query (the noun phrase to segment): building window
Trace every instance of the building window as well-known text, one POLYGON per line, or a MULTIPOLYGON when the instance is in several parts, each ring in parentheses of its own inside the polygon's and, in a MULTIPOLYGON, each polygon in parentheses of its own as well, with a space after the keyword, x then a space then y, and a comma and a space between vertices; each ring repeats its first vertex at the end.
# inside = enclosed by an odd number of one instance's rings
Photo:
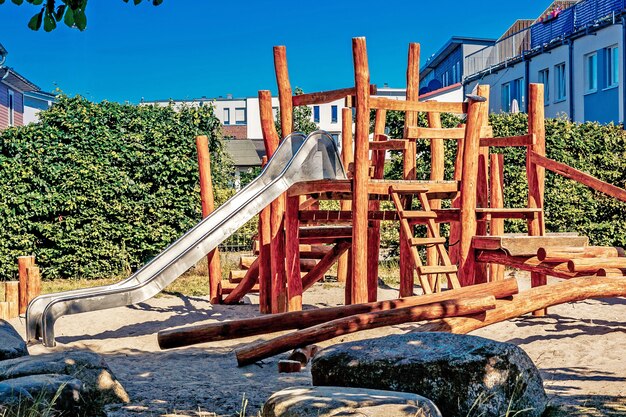
POLYGON ((277 119, 278 113, 279 111, 279 107, 272 107, 272 112, 274 120, 275 119, 277 119))
POLYGON ((337 105, 333 105, 332 107, 331 105, 331 123, 337 123, 338 121, 338 107, 337 105))
POLYGON ((320 106, 313 106, 313 120, 315 123, 319 123, 320 121, 320 106))
POLYGON ((452 84, 456 83, 456 78, 457 76, 456 71, 456 67, 454 64, 452 67, 452 76, 451 78, 452 84))
POLYGON ((565 67, 565 63, 562 63, 555 66, 555 102, 562 101, 566 99, 566 80, 565 67))
POLYGON ((460 61, 456 63, 457 70, 458 82, 462 82, 462 78, 461 69, 460 65, 461 65, 460 61))
POLYGON ((511 83, 506 83, 501 86, 501 108, 503 112, 510 112, 511 96, 511 83))
POLYGON ((442 81, 443 87, 447 87, 448 86, 449 76, 448 72, 446 72, 443 74, 442 81))
POLYGON ((223 117, 224 119, 223 124, 226 125, 230 125, 230 110, 229 108, 225 108, 224 110, 223 117))
POLYGON ((8 90, 8 126, 14 126, 14 92, 10 90, 8 90))
POLYGON ((597 53, 592 53, 584 57, 585 63, 584 69, 585 73, 585 93, 591 93, 597 91, 597 53))
POLYGON ((605 49, 606 78, 606 88, 614 87, 619 84, 618 76, 619 78, 619 55, 617 46, 612 46, 605 49))
POLYGON ((239 125, 243 125, 246 124, 246 109, 244 108, 235 108, 235 124, 239 125))
POLYGON ((539 71, 538 82, 543 84, 544 86, 544 104, 549 104, 550 94, 549 68, 546 68, 546 69, 539 71))

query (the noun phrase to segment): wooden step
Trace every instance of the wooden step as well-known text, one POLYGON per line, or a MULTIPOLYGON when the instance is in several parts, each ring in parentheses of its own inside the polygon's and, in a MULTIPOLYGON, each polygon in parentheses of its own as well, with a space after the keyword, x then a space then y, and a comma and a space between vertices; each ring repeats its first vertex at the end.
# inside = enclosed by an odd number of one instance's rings
POLYGON ((478 218, 491 217, 492 219, 496 218, 499 219, 524 219, 533 218, 543 210, 540 208, 476 208, 476 213, 478 218))
POLYGON ((412 246, 430 245, 445 244, 447 240, 447 238, 443 237, 439 237, 437 238, 411 238, 409 243, 412 246))
POLYGON ((419 274, 425 275, 430 274, 441 274, 456 273, 458 270, 454 264, 449 266, 422 266, 418 268, 419 274))
MULTIPOLYGON (((231 293, 239 284, 234 284, 224 280, 222 282, 222 294, 226 295, 231 293)), ((257 283, 249 292, 252 293, 258 293, 259 291, 259 287, 257 283)))
POLYGON ((436 219, 438 216, 436 212, 432 211, 417 211, 405 210, 399 213, 401 218, 410 219, 436 219))

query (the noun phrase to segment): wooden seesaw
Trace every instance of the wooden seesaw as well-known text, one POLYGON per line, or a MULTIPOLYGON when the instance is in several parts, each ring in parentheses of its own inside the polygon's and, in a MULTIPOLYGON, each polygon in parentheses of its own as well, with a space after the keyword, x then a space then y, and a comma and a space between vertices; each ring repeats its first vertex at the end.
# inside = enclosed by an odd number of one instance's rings
MULTIPOLYGON (((279 95, 282 134, 287 135, 293 131, 293 107, 320 104, 344 98, 342 137, 342 159, 350 178, 299 183, 260 213, 258 258, 246 261, 249 267, 224 302, 234 304, 258 284, 260 311, 271 315, 159 332, 159 344, 163 349, 290 330, 296 331, 235 350, 240 366, 286 351, 358 331, 409 322, 428 321, 425 329, 463 333, 500 321, 531 313, 542 316, 550 306, 589 298, 626 296, 626 258, 621 248, 588 246, 588 238, 574 234, 550 234, 545 231, 543 204, 546 168, 626 202, 626 191, 546 157, 543 84, 530 84, 528 94, 528 131, 526 135, 494 138, 488 119, 489 86, 481 86, 463 103, 419 101, 419 44, 409 45, 406 101, 375 96, 376 88, 370 84, 365 38, 354 38, 352 42, 356 86, 344 89, 292 96, 284 47, 274 47, 274 59, 279 95), (378 266, 381 220, 400 223, 400 280, 399 299, 377 302, 378 266), (528 184, 528 206, 521 208, 504 208, 503 178, 504 162, 501 153, 491 153, 492 147, 525 147, 528 184), (322 277, 338 261, 338 279, 345 284, 345 306, 302 311, 302 294, 322 277), (427 139, 431 147, 430 180, 416 180, 416 142, 427 139), (402 152, 404 178, 395 181, 383 178, 386 151, 402 152), (405 112, 405 127, 401 138, 389 138, 385 133, 387 111, 405 112), (530 271, 532 288, 519 294, 516 280, 504 280, 504 266, 530 271), (444 139, 457 142, 453 177, 444 179, 444 139), (504 219, 523 219, 528 223, 527 234, 504 234, 504 219), (465 123, 455 128, 442 128, 440 114, 446 112, 464 116, 465 123), (303 245, 323 247, 313 266, 305 267, 303 245), (340 210, 320 210, 319 200, 339 200, 340 210), (426 113, 429 127, 418 126, 418 113, 426 113), (442 222, 451 225, 448 239, 439 233, 442 222), (547 275, 568 280, 547 286, 547 275), (382 200, 392 201, 394 210, 382 210, 382 200), (415 277, 424 295, 414 296, 415 277), (416 225, 426 226, 424 235, 416 234, 416 225), (375 112, 372 136, 370 132, 370 112, 375 112), (425 248, 426 256, 423 260, 419 248, 425 248)), ((270 159, 280 141, 274 126, 270 91, 259 91, 261 121, 267 154, 270 159)))

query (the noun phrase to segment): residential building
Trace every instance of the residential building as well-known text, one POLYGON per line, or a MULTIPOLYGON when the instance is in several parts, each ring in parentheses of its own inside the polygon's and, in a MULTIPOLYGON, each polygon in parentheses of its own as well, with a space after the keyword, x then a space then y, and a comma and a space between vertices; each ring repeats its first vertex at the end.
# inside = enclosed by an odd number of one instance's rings
POLYGON ((0 130, 15 126, 21 126, 32 122, 37 121, 37 113, 43 109, 47 109, 54 101, 54 96, 48 93, 43 92, 33 83, 18 73, 12 68, 5 66, 6 58, 8 54, 7 50, 0 44, 0 130))
POLYGON ((464 101, 462 81, 464 76, 468 71, 464 57, 484 48, 495 44, 496 39, 490 39, 466 37, 454 36, 437 52, 429 58, 420 70, 420 96, 426 99, 444 101, 464 101))
POLYGON ((552 3, 544 13, 530 24, 521 25, 515 30, 509 30, 493 45, 487 46, 464 57, 466 72, 463 79, 464 94, 471 93, 478 84, 490 84, 490 112, 526 111, 528 83, 543 83, 545 92, 545 109, 547 118, 564 115, 577 122, 589 121, 623 123, 626 98, 624 64, 625 56, 623 52, 626 36, 626 3, 622 0, 583 0, 579 1, 559 1, 552 3))

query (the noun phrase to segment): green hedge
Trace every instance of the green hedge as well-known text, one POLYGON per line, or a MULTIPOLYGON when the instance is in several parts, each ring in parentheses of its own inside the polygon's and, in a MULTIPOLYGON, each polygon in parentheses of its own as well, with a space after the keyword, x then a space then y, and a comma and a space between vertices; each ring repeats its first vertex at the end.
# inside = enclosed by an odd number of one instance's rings
MULTIPOLYGON (((548 171, 546 175, 545 194, 545 214, 547 230, 553 232, 578 232, 589 237, 591 244, 626 246, 626 204, 573 181, 548 171)), ((546 120, 546 135, 547 157, 569 165, 619 187, 626 188, 626 138, 622 125, 602 125, 595 123, 574 123, 563 118, 546 120)), ((504 186, 506 207, 524 207, 527 203, 528 189, 525 170, 525 148, 492 148, 492 152, 502 152, 505 156, 505 177, 504 186)), ((522 135, 527 133, 527 116, 523 114, 491 114, 490 121, 496 137, 522 135)), ((430 151, 428 141, 419 141, 418 146, 417 175, 419 179, 428 179, 430 171, 430 151)), ((391 137, 402 137, 403 115, 392 111, 388 116, 387 122, 391 137)), ((456 152, 456 141, 447 140, 446 145, 446 179, 452 179, 454 156, 456 152)), ((401 155, 395 154, 388 165, 386 175, 390 178, 402 178, 401 155)), ((383 246, 395 249, 397 242, 397 234, 393 225, 385 225, 383 246)), ((506 232, 527 232, 525 221, 506 221, 506 232)), ((442 115, 443 127, 455 127, 461 120, 449 115, 442 115)), ((427 126, 426 121, 422 114, 420 125, 427 126)))
POLYGON ((210 106, 175 110, 172 106, 163 107, 126 105, 106 102, 95 104, 81 97, 69 98, 62 95, 51 109, 41 113, 39 123, 0 132, 0 280, 13 279, 16 274, 16 256, 34 253, 45 278, 70 277, 92 278, 124 274, 147 261, 196 223, 201 218, 195 140, 197 134, 208 134, 212 156, 212 165, 218 203, 232 194, 232 165, 223 151, 219 121, 210 106))

